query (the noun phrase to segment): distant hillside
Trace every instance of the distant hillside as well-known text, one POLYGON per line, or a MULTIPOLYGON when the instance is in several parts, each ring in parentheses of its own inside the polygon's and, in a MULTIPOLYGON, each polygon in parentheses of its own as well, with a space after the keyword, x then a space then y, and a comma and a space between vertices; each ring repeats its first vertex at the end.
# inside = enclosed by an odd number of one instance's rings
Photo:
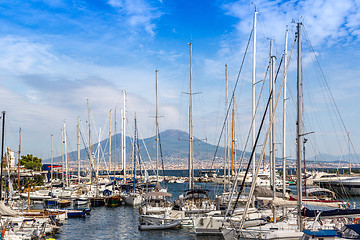
MULTIPOLYGON (((188 133, 183 131, 170 129, 172 130, 167 130, 160 133, 160 139, 163 158, 167 163, 180 163, 179 160, 183 163, 188 160, 189 148, 188 141, 189 137, 188 133)), ((208 143, 203 140, 194 137, 194 161, 211 162, 213 159, 216 148, 216 146, 208 143)), ((144 162, 150 161, 147 155, 146 148, 152 160, 154 161, 156 157, 156 145, 155 136, 143 139, 139 139, 140 151, 141 156, 144 162)), ((307 159, 307 161, 324 162, 339 162, 341 158, 341 163, 348 163, 349 155, 339 156, 335 156, 327 154, 320 154, 318 155, 307 159)), ((121 134, 112 136, 112 161, 121 162, 121 134)), ((109 151, 108 152, 109 139, 106 139, 100 142, 100 155, 107 160, 109 151)), ((131 161, 132 155, 132 139, 128 136, 126 145, 127 153, 127 162, 131 161)), ((83 148, 81 151, 81 159, 84 160, 89 159, 89 155, 88 150, 83 148)), ((224 153, 224 148, 220 145, 217 152, 217 159, 221 158, 222 160, 224 153)), ((77 151, 69 152, 69 157, 70 161, 75 161, 77 158, 77 151)), ((92 144, 92 152, 97 156, 98 143, 92 144)), ((351 156, 352 162, 357 162, 357 157, 355 154, 351 156)), ((61 162, 61 156, 54 158, 56 162, 61 162)), ((250 153, 246 152, 245 158, 247 159, 250 157, 250 153)), ((281 164, 281 158, 277 158, 277 164, 281 164)), ((237 156, 241 156, 241 151, 237 150, 237 156)), ((50 162, 50 159, 45 159, 44 162, 50 162)), ((294 161, 294 159, 288 159, 288 161, 294 161)), ((257 153, 256 158, 260 157, 257 153)), ((267 155, 265 159, 269 159, 267 155)))
MULTIPOLYGON (((183 131, 177 130, 167 130, 160 133, 160 141, 163 158, 167 161, 177 159, 188 159, 189 151, 189 134, 183 131)), ((205 142, 197 138, 194 138, 194 161, 208 160, 212 160, 215 152, 216 146, 205 142)), ((156 159, 156 145, 155 136, 143 139, 139 139, 139 143, 140 153, 144 162, 149 161, 146 150, 146 148, 152 160, 156 159)), ((112 135, 112 161, 120 162, 121 156, 121 134, 112 135)), ((100 142, 100 148, 98 143, 92 144, 92 151, 96 158, 97 155, 97 149, 100 149, 100 156, 102 156, 106 159, 108 159, 109 147, 109 139, 106 139, 100 142)), ((126 137, 127 161, 130 161, 132 156, 132 140, 130 137, 126 137)), ((88 149, 82 148, 80 152, 81 159, 89 159, 88 149)), ((73 151, 68 154, 70 162, 77 160, 77 152, 73 151)), ((223 157, 224 151, 224 147, 219 147, 218 150, 217 157, 223 157)), ((61 155, 53 159, 58 162, 61 161, 61 155)), ((45 159, 44 162, 49 162, 51 159, 45 159)), ((241 151, 237 151, 238 157, 241 153, 241 151)))
MULTIPOLYGON (((349 161, 349 155, 337 156, 327 154, 323 154, 323 153, 315 156, 308 160, 314 161, 331 162, 335 162, 348 163, 349 161)), ((358 156, 354 154, 352 154, 350 155, 352 163, 353 162, 358 162, 358 156)))

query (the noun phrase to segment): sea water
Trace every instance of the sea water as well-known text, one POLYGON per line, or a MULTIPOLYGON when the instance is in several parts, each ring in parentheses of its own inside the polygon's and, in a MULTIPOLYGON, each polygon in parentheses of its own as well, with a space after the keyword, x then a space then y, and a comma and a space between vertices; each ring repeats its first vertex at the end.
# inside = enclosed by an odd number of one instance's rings
MULTIPOLYGON (((54 235, 46 237, 48 238, 52 237, 56 239, 67 240, 84 239, 88 240, 93 239, 155 239, 175 239, 188 240, 199 239, 203 240, 208 239, 223 239, 222 236, 215 237, 205 236, 196 236, 192 229, 193 228, 185 227, 179 229, 165 230, 142 231, 138 230, 139 220, 138 221, 139 216, 138 207, 132 207, 124 205, 126 206, 112 207, 99 207, 91 209, 91 214, 83 218, 76 218, 68 219, 61 228, 59 232, 54 235)), ((180 194, 182 194, 187 187, 187 182, 180 184, 174 183, 162 184, 163 186, 168 188, 168 192, 172 194, 172 201, 176 200, 180 194)), ((203 189, 205 188, 210 190, 209 194, 212 198, 218 190, 219 191, 220 185, 215 185, 211 183, 195 183, 203 189)))

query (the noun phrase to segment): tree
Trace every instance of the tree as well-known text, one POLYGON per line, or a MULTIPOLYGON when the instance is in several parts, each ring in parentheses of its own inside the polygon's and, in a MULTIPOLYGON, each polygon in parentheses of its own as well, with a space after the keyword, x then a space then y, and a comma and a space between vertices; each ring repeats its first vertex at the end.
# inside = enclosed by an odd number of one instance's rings
POLYGON ((24 166, 26 169, 30 169, 40 171, 42 167, 42 159, 34 156, 32 154, 28 154, 25 156, 21 156, 20 164, 24 166))

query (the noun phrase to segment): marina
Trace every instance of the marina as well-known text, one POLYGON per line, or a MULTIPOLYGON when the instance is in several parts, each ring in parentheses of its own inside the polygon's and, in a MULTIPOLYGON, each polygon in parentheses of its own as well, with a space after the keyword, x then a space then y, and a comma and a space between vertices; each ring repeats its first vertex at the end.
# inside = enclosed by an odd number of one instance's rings
POLYGON ((360 239, 360 162, 357 152, 360 145, 356 121, 360 112, 354 100, 360 92, 357 68, 360 4, 351 0, 338 4, 318 0, 245 2, 232 0, 223 2, 159 0, 59 1, 31 1, 23 5, 21 0, 1 2, 0 27, 0 46, 2 81, 0 91, 4 109, 1 114, 0 209, 0 240, 130 239, 227 240, 341 240, 360 239))

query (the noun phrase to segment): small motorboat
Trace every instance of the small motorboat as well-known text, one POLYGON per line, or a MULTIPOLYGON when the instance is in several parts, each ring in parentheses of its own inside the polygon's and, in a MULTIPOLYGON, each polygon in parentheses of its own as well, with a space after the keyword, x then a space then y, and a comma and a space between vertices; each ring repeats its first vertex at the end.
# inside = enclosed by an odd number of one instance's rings
POLYGON ((68 218, 74 218, 85 217, 87 215, 85 210, 69 209, 68 208, 67 213, 68 218))
POLYGON ((79 196, 81 197, 76 198, 75 203, 74 201, 75 205, 87 205, 89 200, 88 199, 88 198, 84 196, 79 196))
POLYGON ((160 219, 162 218, 155 218, 157 217, 152 218, 151 215, 142 215, 141 217, 140 215, 139 222, 140 220, 139 230, 145 231, 150 230, 160 230, 171 229, 176 228, 181 225, 181 220, 175 219, 165 218, 167 217, 160 219))

